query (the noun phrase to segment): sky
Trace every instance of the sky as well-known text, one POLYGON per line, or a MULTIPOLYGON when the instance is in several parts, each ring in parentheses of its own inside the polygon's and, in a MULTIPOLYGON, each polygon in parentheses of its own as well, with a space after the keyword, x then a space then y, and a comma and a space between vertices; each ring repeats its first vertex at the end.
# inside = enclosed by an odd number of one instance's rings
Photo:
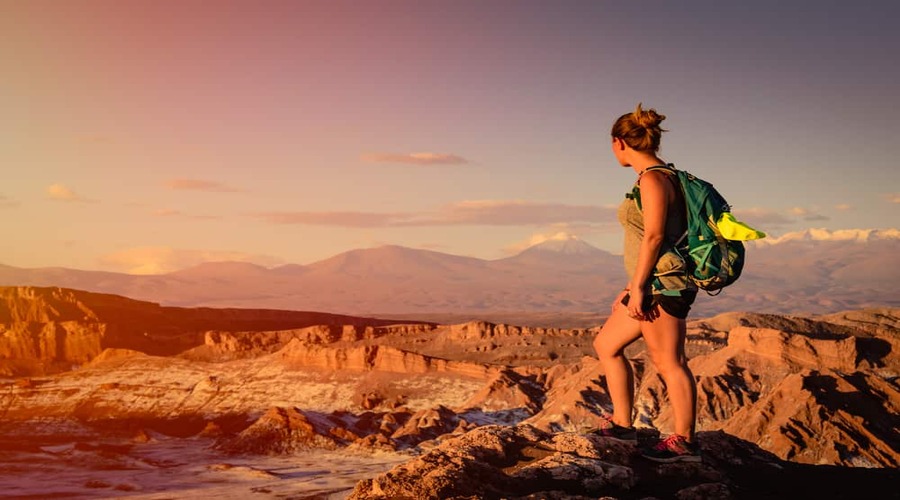
POLYGON ((488 259, 502 258, 548 238, 574 236, 605 250, 621 254, 622 234, 614 212, 635 179, 634 171, 619 167, 609 148, 612 121, 640 103, 665 115, 661 157, 713 183, 725 195, 739 218, 774 236, 807 229, 898 228, 900 171, 893 163, 900 126, 900 32, 894 27, 900 8, 895 2, 769 1, 750 2, 472 1, 394 1, 0 0, 0 225, 6 238, 0 249, 0 264, 31 268, 58 266, 145 274, 172 271, 205 261, 234 260, 269 266, 312 263, 355 248, 396 245, 488 259))

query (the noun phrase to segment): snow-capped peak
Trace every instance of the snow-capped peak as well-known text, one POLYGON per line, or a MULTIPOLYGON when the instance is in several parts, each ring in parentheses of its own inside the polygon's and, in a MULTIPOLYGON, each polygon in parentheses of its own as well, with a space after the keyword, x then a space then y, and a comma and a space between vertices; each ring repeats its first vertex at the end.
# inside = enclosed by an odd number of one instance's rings
POLYGON ((900 230, 896 229, 853 229, 831 230, 820 228, 813 228, 796 232, 787 233, 779 237, 769 237, 755 242, 759 245, 772 245, 789 242, 804 241, 842 241, 867 242, 881 240, 889 240, 900 239, 900 230))
POLYGON ((550 251, 569 255, 591 253, 597 251, 597 248, 580 239, 578 236, 564 232, 560 232, 548 237, 538 240, 526 250, 531 250, 550 251))

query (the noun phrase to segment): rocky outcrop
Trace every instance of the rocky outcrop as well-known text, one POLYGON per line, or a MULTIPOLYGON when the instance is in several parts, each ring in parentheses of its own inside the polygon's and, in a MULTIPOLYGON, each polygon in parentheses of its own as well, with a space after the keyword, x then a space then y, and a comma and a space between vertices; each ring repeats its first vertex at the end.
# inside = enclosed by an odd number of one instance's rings
POLYGON ((496 324, 484 321, 471 321, 469 322, 452 325, 449 330, 448 339, 454 341, 465 341, 491 339, 518 338, 522 336, 538 335, 545 336, 550 336, 571 335, 565 330, 554 328, 539 328, 524 326, 520 326, 501 324, 496 324))
POLYGON ((604 412, 611 407, 602 376, 602 365, 595 359, 585 358, 582 362, 568 366, 558 366, 548 372, 546 379, 546 400, 539 411, 524 422, 548 432, 559 432, 564 431, 575 432, 597 427, 604 412))
POLYGON ((280 331, 252 331, 244 332, 222 331, 209 331, 204 333, 204 345, 181 355, 191 359, 216 361, 254 357, 279 350, 295 339, 304 344, 321 345, 336 343, 351 343, 363 340, 372 340, 386 336, 401 336, 427 333, 437 328, 435 324, 400 324, 385 326, 342 324, 322 324, 304 328, 280 331))
POLYGON ((896 423, 896 416, 900 414, 900 392, 896 386, 886 381, 863 374, 845 375, 830 371, 817 371, 807 369, 787 376, 753 404, 742 407, 721 426, 722 431, 760 445, 785 460, 813 464, 841 464, 857 467, 900 467, 900 435, 896 423))
POLYGON ((487 379, 500 370, 496 368, 480 364, 436 358, 385 346, 373 345, 364 345, 348 347, 336 347, 305 344, 297 340, 292 340, 279 354, 279 361, 289 367, 309 367, 341 371, 369 371, 373 370, 408 374, 441 373, 451 373, 481 379, 487 379))
POLYGON ((503 370, 496 374, 494 378, 487 383, 484 388, 474 395, 463 406, 467 408, 477 408, 483 411, 492 411, 516 409, 522 409, 530 414, 536 413, 542 406, 545 400, 543 385, 540 381, 540 377, 533 375, 523 375, 513 370, 503 370))
POLYGON ((340 411, 327 414, 302 410, 298 408, 272 407, 249 427, 235 435, 219 437, 215 447, 227 453, 234 454, 289 454, 312 449, 334 450, 341 448, 348 448, 369 453, 375 450, 408 450, 428 441, 451 434, 459 434, 477 427, 449 408, 439 405, 435 408, 411 412, 405 408, 384 412, 367 412, 356 414, 340 411))
POLYGON ((337 332, 343 338, 357 339, 389 334, 394 331, 425 330, 435 325, 421 324, 412 326, 396 325, 395 321, 372 319, 313 312, 292 311, 162 307, 158 304, 133 300, 125 297, 54 287, 0 287, 0 376, 21 376, 57 373, 71 369, 91 359, 107 348, 123 348, 161 356, 172 356, 201 346, 220 343, 238 352, 248 348, 253 356, 265 351, 266 346, 277 351, 285 335, 273 334, 261 337, 243 336, 229 336, 229 332, 269 332, 315 327, 288 337, 318 338, 322 342, 330 341, 332 332, 337 332))
POLYGON ((742 350, 750 354, 774 358, 781 364, 789 366, 804 366, 848 372, 854 371, 857 367, 857 359, 856 338, 850 335, 830 335, 825 338, 816 338, 808 334, 791 334, 780 330, 740 327, 736 327, 729 332, 728 345, 732 350, 742 350))
POLYGON ((103 340, 107 333, 107 325, 102 323, 85 323, 77 321, 22 322, 0 325, 0 375, 22 375, 69 370, 91 360, 103 350, 103 340))
MULTIPOLYGON (((660 464, 639 457, 639 447, 606 438, 567 433, 547 433, 527 425, 513 426, 485 426, 445 441, 428 452, 376 477, 359 482, 348 500, 378 500, 408 498, 427 500, 500 499, 631 499, 654 498, 698 499, 763 498, 851 498, 859 493, 862 483, 875 497, 892 493, 900 476, 892 470, 852 469, 806 466, 781 461, 757 447, 721 432, 701 432, 697 438, 703 462, 660 464)), ((641 435, 642 447, 654 436, 641 435)))
POLYGON ((317 427, 306 413, 296 408, 275 407, 270 409, 254 423, 234 437, 221 441, 217 446, 225 452, 236 454, 254 453, 261 454, 280 454, 293 453, 313 448, 334 449, 348 444, 358 437, 339 427, 340 431, 322 430, 322 423, 317 427))

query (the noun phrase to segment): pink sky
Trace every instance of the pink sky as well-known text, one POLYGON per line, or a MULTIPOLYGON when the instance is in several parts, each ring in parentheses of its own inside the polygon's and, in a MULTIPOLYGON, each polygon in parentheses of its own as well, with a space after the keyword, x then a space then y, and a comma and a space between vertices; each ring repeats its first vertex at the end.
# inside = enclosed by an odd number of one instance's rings
POLYGON ((266 265, 310 262, 356 247, 393 244, 496 259, 528 243, 564 231, 612 252, 622 243, 613 212, 634 176, 617 168, 608 148, 610 122, 640 101, 668 115, 663 157, 719 185, 741 215, 775 235, 810 228, 896 228, 900 185, 890 146, 897 135, 897 68, 884 66, 884 53, 898 54, 900 39, 888 22, 897 7, 767 3, 727 7, 714 3, 635 8, 599 2, 273 2, 77 1, 62 2, 0 1, 0 99, 5 115, 0 124, 0 224, 16 241, 0 248, 0 263, 24 267, 57 266, 145 272, 170 270, 205 260, 247 260, 266 265))

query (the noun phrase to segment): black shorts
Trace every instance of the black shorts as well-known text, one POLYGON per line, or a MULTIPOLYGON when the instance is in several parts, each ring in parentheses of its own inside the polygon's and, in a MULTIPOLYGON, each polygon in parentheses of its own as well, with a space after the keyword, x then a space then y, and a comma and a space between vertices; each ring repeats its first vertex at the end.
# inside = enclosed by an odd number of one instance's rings
MULTIPOLYGON (((674 317, 681 319, 686 319, 697 294, 696 290, 683 290, 679 296, 656 294, 647 297, 650 301, 649 307, 658 304, 665 312, 674 317)), ((626 306, 630 295, 626 294, 622 301, 626 306)))

